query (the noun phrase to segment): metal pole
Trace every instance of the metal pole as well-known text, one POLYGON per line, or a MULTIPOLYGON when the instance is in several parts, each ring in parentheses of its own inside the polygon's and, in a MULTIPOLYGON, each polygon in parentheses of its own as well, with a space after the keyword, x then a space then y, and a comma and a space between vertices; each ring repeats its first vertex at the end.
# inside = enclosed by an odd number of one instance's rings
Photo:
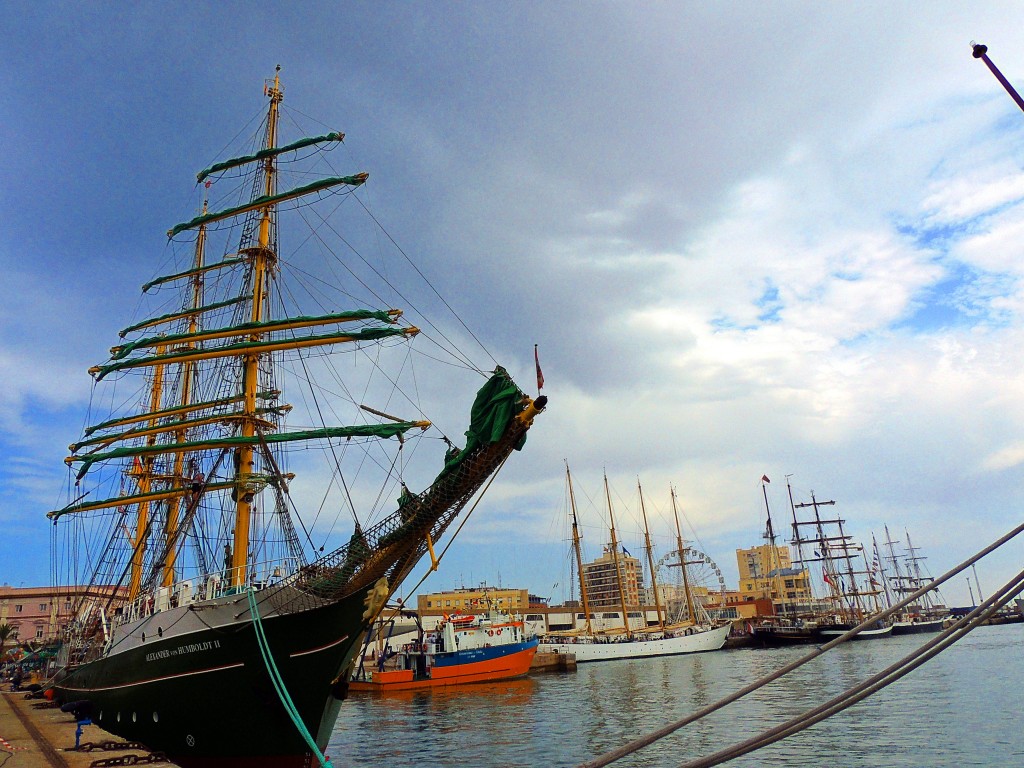
POLYGON ((973 57, 983 61, 1013 99, 1021 110, 1024 111, 1024 100, 1009 82, 992 62, 987 55, 987 45, 972 43, 973 57))

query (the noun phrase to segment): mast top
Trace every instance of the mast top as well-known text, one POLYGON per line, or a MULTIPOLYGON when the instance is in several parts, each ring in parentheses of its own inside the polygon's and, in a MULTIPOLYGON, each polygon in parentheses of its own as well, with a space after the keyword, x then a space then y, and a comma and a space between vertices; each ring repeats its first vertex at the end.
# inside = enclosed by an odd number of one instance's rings
POLYGON ((264 90, 264 94, 270 98, 273 103, 280 103, 283 99, 283 89, 280 84, 280 78, 279 74, 282 66, 278 64, 275 69, 275 74, 272 85, 269 84, 269 81, 265 82, 264 90))

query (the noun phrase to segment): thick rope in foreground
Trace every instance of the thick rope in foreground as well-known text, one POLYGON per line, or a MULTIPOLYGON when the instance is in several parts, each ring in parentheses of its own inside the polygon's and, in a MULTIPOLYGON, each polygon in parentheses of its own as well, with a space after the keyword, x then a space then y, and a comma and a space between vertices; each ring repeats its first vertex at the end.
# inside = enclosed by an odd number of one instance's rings
POLYGON ((651 744, 689 724, 703 718, 778 679, 818 657, 840 644, 854 637, 865 629, 895 613, 965 570, 1024 531, 1024 522, 994 542, 949 571, 914 592, 892 607, 867 619, 849 631, 785 666, 723 698, 683 718, 578 766, 578 768, 602 768, 651 744))
POLYGON ((887 668, 826 702, 758 735, 708 756, 681 764, 679 768, 706 768, 724 763, 793 735, 846 709, 900 679, 967 635, 1009 602, 1024 588, 1024 570, 1001 588, 998 592, 942 633, 887 668))

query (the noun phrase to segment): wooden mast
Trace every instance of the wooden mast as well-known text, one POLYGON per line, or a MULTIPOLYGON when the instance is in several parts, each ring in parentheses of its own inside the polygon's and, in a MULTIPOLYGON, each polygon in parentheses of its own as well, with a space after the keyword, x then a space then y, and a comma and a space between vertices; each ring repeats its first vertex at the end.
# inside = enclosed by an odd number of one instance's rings
MULTIPOLYGON (((128 602, 134 601, 138 597, 141 590, 142 576, 145 560, 146 539, 148 538, 149 516, 151 501, 147 500, 140 503, 137 510, 135 536, 133 540, 133 549, 129 587, 128 602)), ((132 474, 136 474, 140 495, 144 496, 150 492, 154 474, 154 456, 147 456, 137 463, 133 463, 132 474)), ((155 366, 150 391, 150 412, 160 411, 161 406, 164 366, 155 366)), ((156 445, 156 434, 147 437, 147 445, 156 445)), ((156 427, 157 418, 150 418, 149 427, 156 427)))
POLYGON ((657 614, 659 627, 664 630, 665 622, 663 618, 661 604, 656 581, 656 569, 653 557, 653 548, 651 542, 642 489, 638 477, 638 492, 640 499, 640 504, 644 526, 646 548, 651 576, 651 583, 657 614))
MULTIPOLYGON (((173 585, 175 578, 175 563, 177 552, 173 544, 177 536, 181 496, 174 496, 168 502, 168 513, 165 536, 167 546, 163 570, 162 585, 166 587, 173 585)), ((196 243, 194 265, 195 273, 191 278, 192 299, 191 304, 193 311, 201 306, 203 287, 202 271, 205 256, 206 226, 199 227, 196 243)), ((180 407, 187 408, 192 402, 196 363, 191 361, 181 364, 181 380, 180 407)), ((180 488, 191 483, 193 478, 184 478, 185 462, 185 452, 179 452, 175 454, 173 475, 175 487, 180 488)), ((198 314, 194 312, 189 318, 189 333, 195 334, 198 330, 198 314)), ((185 443, 188 431, 182 427, 175 432, 175 440, 179 443, 185 443)), ((204 199, 202 212, 207 214, 208 202, 204 199)))
POLYGON ((622 571, 620 569, 620 563, 618 555, 618 545, 607 477, 606 472, 604 475, 604 482, 610 522, 611 544, 612 556, 619 592, 621 608, 623 613, 623 619, 624 629, 628 637, 631 635, 622 571))
MULTIPOLYGON (((254 474, 254 450, 250 443, 236 449, 236 514, 231 557, 231 586, 240 587, 246 582, 252 502, 255 494, 248 481, 254 474)), ((257 246, 247 250, 252 263, 252 302, 251 323, 263 322, 267 295, 267 282, 277 257, 270 249, 273 206, 269 204, 262 209, 257 246)), ((243 418, 241 426, 242 437, 255 437, 257 425, 256 407, 260 354, 256 352, 243 355, 243 418)), ((265 150, 276 147, 279 104, 283 100, 278 65, 273 84, 266 93, 270 99, 265 150)), ((264 196, 269 197, 274 194, 276 180, 274 156, 266 157, 264 168, 264 196)), ((254 342, 260 340, 260 334, 254 332, 249 339, 254 342)))
MULTIPOLYGON (((771 599, 771 591, 775 590, 779 595, 781 609, 784 614, 787 603, 784 588, 784 579, 780 583, 781 559, 778 554, 776 544, 776 538, 766 490, 766 484, 771 481, 763 474, 762 479, 762 489, 766 507, 767 522, 765 539, 767 539, 769 548, 769 599, 771 599), (770 577, 772 572, 776 573, 773 581, 770 577), (776 568, 771 567, 774 561, 776 568)), ((773 613, 774 611, 774 600, 773 602, 773 613)))
POLYGON ((691 622, 696 624, 696 613, 688 578, 684 544, 682 536, 677 507, 675 488, 671 486, 670 491, 673 511, 677 533, 677 548, 680 560, 678 565, 681 569, 684 588, 684 596, 686 601, 688 617, 691 622))
MULTIPOLYGON (((593 634, 588 594, 585 580, 578 527, 577 514, 570 471, 566 462, 566 471, 572 520, 572 527, 573 543, 579 576, 581 600, 584 612, 586 629, 588 636, 593 634)), ((575 630, 575 621, 572 626, 575 630)))

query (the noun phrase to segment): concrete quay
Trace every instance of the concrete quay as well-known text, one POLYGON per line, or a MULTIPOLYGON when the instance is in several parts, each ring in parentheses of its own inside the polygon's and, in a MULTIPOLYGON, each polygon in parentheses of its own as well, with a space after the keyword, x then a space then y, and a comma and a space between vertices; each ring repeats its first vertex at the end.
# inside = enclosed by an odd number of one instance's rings
MULTIPOLYGON (((96 750, 85 752, 74 750, 77 724, 72 714, 61 712, 59 708, 39 709, 32 705, 46 701, 42 699, 26 699, 23 692, 1 691, 0 696, 0 768, 91 768, 96 761, 120 760, 123 765, 144 764, 150 753, 140 750, 96 750)), ((114 735, 91 723, 83 727, 80 743, 124 742, 123 738, 114 735)), ((174 768, 174 764, 165 761, 153 764, 174 768)))

